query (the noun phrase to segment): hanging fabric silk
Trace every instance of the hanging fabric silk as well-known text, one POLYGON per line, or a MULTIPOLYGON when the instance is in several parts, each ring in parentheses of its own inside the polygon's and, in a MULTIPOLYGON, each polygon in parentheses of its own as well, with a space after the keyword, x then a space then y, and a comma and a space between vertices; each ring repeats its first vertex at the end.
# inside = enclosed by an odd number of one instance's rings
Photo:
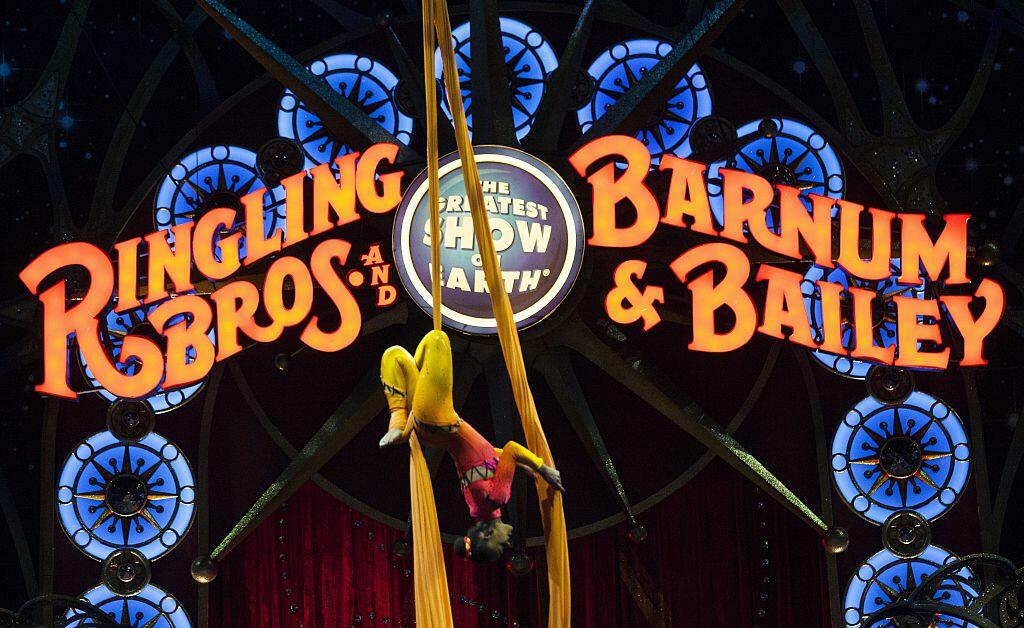
MULTIPOLYGON (((417 626, 452 628, 453 622, 444 559, 440 543, 440 534, 430 472, 414 429, 410 435, 410 489, 413 541, 415 614, 417 626)), ((424 89, 427 96, 427 160, 430 207, 437 208, 439 194, 438 163, 436 87, 434 81, 433 44, 434 40, 433 7, 430 0, 423 0, 424 89)), ((431 245, 433 329, 441 330, 440 246, 431 245)), ((430 222, 431 243, 439 243, 440 223, 439 211, 431 211, 430 222)), ((414 420, 407 423, 412 427, 414 420)))
MULTIPOLYGON (((494 246, 460 91, 446 0, 423 0, 423 49, 427 128, 427 165, 429 186, 433 328, 441 331, 440 230, 437 125, 437 96, 434 65, 435 28, 443 66, 443 72, 475 232, 507 371, 529 449, 539 455, 547 465, 554 467, 554 461, 540 422, 527 378, 518 335, 494 246)), ((417 625, 448 628, 453 624, 431 479, 414 431, 410 439, 410 481, 414 543, 414 585, 417 625)), ((544 527, 549 591, 549 627, 570 627, 571 595, 567 540, 561 493, 538 477, 536 481, 544 527)))

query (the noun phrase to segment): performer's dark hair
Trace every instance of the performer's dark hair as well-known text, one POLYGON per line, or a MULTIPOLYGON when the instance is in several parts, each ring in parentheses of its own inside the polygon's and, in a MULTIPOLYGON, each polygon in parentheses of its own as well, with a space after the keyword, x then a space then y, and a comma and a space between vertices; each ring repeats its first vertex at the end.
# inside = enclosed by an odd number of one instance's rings
POLYGON ((504 552, 502 547, 491 544, 488 539, 488 525, 484 522, 476 522, 467 532, 465 536, 456 538, 454 542, 454 552, 457 557, 483 563, 490 563, 500 559, 504 552))

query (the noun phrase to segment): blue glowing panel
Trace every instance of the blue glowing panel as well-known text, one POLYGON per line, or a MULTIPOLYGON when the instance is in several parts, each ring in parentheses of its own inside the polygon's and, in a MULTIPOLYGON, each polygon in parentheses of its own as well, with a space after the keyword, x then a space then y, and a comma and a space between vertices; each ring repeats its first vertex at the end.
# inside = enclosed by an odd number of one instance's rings
MULTIPOLYGON (((78 596, 83 600, 90 603, 109 615, 118 625, 136 628, 191 628, 191 623, 187 613, 178 600, 156 585, 149 584, 137 594, 129 597, 118 596, 104 585, 99 585, 78 596)), ((81 612, 72 609, 67 612, 66 616, 68 628, 83 628, 96 624, 81 612)))
MULTIPOLYGON (((552 48, 543 35, 525 23, 510 18, 500 17, 500 26, 509 78, 513 122, 518 140, 524 138, 531 128, 544 91, 547 78, 558 67, 558 59, 552 48)), ((473 127, 473 112, 470 24, 466 22, 453 29, 452 33, 461 94, 470 132, 473 127)), ((442 82, 443 70, 440 49, 435 47, 435 77, 442 82)), ((446 91, 440 105, 451 122, 452 117, 446 91)))
MULTIPOLYGON (((120 313, 115 312, 112 306, 105 314, 101 331, 101 340, 119 371, 132 376, 140 367, 135 358, 122 361, 120 354, 124 336, 153 329, 147 319, 149 313, 163 301, 148 304, 120 313)), ((165 389, 162 384, 145 398, 155 413, 163 413, 175 409, 194 397, 203 387, 205 379, 193 384, 175 388, 165 389)), ((78 358, 87 379, 100 395, 112 403, 118 398, 103 387, 85 361, 80 351, 78 358)), ((168 319, 168 327, 186 320, 186 314, 179 314, 168 319)), ((196 350, 191 347, 187 351, 186 362, 190 363, 196 359, 196 350)), ((211 341, 215 343, 215 335, 212 329, 207 333, 211 341)))
MULTIPOLYGON (((666 42, 652 39, 635 39, 613 45, 598 56, 587 70, 595 85, 594 93, 589 102, 576 113, 581 131, 585 132, 656 64, 671 51, 672 45, 666 42)), ((710 115, 712 111, 711 94, 705 77, 700 67, 695 63, 676 85, 675 90, 655 116, 653 124, 641 130, 636 136, 649 148, 655 164, 660 162, 660 156, 667 153, 686 158, 691 154, 690 132, 696 120, 710 115)))
MULTIPOLYGON (((712 212, 718 225, 723 225, 724 213, 720 168, 740 170, 761 176, 776 184, 799 188, 805 206, 810 211, 812 206, 806 195, 815 194, 838 199, 842 197, 846 181, 842 166, 833 148, 822 135, 807 125, 791 119, 777 117, 751 121, 736 130, 741 143, 736 153, 728 158, 710 164, 707 171, 707 185, 712 212)), ((778 207, 773 204, 766 213, 766 223, 773 232, 778 232, 778 207)), ((832 215, 837 214, 837 208, 832 207, 832 215)))
MULTIPOLYGON (((375 59, 352 54, 335 54, 316 60, 309 65, 310 72, 323 78, 333 90, 342 95, 361 109, 373 120, 403 143, 409 145, 413 127, 413 119, 399 110, 396 99, 396 90, 399 80, 391 70, 375 59)), ((316 114, 295 96, 290 90, 286 90, 280 101, 277 120, 278 132, 280 136, 294 140, 301 145, 305 158, 305 169, 324 163, 332 163, 338 156, 350 153, 352 149, 335 139, 316 114)))
POLYGON ((191 526, 195 508, 195 484, 191 467, 180 450, 161 436, 151 433, 136 444, 119 441, 109 430, 95 434, 78 444, 63 465, 57 488, 58 513, 62 526, 74 545, 93 558, 103 560, 116 548, 133 548, 152 561, 159 558, 175 547, 191 526))
POLYGON ((831 461, 834 482, 844 501, 857 513, 868 520, 880 524, 898 510, 914 510, 930 522, 948 511, 962 495, 970 473, 970 449, 962 422, 951 408, 937 399, 916 390, 900 405, 884 405, 870 397, 863 399, 846 414, 833 439, 831 461))
MULTIPOLYGON (((867 617, 896 600, 903 593, 913 590, 940 568, 956 560, 956 556, 941 547, 930 545, 916 558, 899 558, 887 550, 883 550, 872 556, 856 570, 847 587, 844 599, 844 623, 847 628, 870 628, 862 623, 867 617)), ((961 579, 955 580, 951 578, 937 586, 935 599, 954 606, 965 606, 978 597, 978 593, 961 579)), ((936 617, 931 625, 945 627, 967 627, 975 625, 962 620, 943 615, 936 617)), ((875 623, 872 628, 896 628, 897 624, 893 619, 875 623)), ((965 567, 955 575, 966 579, 972 576, 969 568, 965 567)))
MULTIPOLYGON (((852 304, 847 289, 853 287, 865 289, 876 293, 874 310, 875 315, 873 331, 874 343, 882 347, 889 347, 897 343, 896 303, 894 297, 924 299, 926 294, 926 282, 918 286, 901 285, 897 281, 900 271, 899 259, 893 259, 890 264, 890 277, 880 281, 863 280, 848 273, 840 267, 828 268, 815 265, 808 270, 801 283, 801 291, 815 342, 822 343, 823 335, 821 292, 816 282, 823 281, 839 284, 843 287, 840 306, 842 343, 845 348, 852 349, 855 343, 852 304)), ((812 354, 818 363, 838 374, 857 379, 864 379, 872 363, 842 355, 837 355, 815 349, 812 354)))
MULTIPOLYGON (((220 145, 203 148, 186 156, 173 166, 160 184, 155 200, 155 223, 157 228, 167 230, 176 225, 194 221, 210 209, 226 207, 237 210, 237 219, 232 229, 221 236, 241 230, 244 224, 244 211, 241 199, 244 195, 266 187, 258 176, 255 153, 241 147, 220 145)), ((276 229, 285 232, 285 197, 283 188, 279 186, 263 194, 265 236, 270 237, 276 229)), ((240 244, 241 257, 245 256, 244 235, 240 244)), ((173 243, 173 232, 168 238, 173 243)))

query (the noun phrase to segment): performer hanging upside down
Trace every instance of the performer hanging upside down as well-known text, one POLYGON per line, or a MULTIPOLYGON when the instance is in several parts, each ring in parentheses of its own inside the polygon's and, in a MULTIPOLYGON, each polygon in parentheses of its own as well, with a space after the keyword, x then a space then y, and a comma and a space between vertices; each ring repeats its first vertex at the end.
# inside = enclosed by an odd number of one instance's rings
POLYGON ((381 378, 391 415, 388 431, 379 444, 383 447, 406 441, 414 428, 421 443, 443 449, 452 457, 470 514, 475 521, 466 535, 455 542, 456 555, 480 562, 493 562, 511 545, 512 526, 502 522, 500 508, 509 500, 513 476, 518 465, 532 475, 536 473, 559 491, 563 491, 560 473, 522 445, 510 440, 502 449, 495 448, 455 412, 452 398, 453 366, 450 342, 444 331, 428 332, 417 348, 415 357, 402 347, 392 346, 382 355, 381 378))

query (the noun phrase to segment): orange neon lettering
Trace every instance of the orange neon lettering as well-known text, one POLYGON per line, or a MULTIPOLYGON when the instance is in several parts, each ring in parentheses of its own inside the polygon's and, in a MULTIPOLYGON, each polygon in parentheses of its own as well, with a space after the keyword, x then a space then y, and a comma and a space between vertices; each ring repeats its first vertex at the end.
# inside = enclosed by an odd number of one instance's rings
POLYGON ((979 284, 974 294, 974 299, 985 299, 984 311, 975 319, 969 307, 973 297, 944 295, 940 299, 946 307, 953 322, 964 341, 964 354, 960 364, 964 366, 982 366, 987 364, 983 352, 985 338, 990 334, 1004 313, 1005 305, 1005 291, 999 284, 985 277, 979 284))
POLYGON ((871 252, 869 258, 862 259, 860 249, 860 221, 864 206, 841 199, 836 199, 840 209, 840 242, 838 262, 841 267, 857 277, 868 280, 882 280, 890 277, 891 251, 891 236, 892 220, 896 215, 892 212, 869 207, 871 218, 871 252))
POLYGON ((223 286, 210 295, 217 308, 217 361, 221 361, 241 351, 241 347, 238 341, 239 330, 257 342, 269 342, 277 339, 283 331, 282 326, 272 319, 270 324, 261 327, 254 319, 259 303, 259 292, 254 284, 241 280, 223 286))
POLYGON ((115 312, 123 312, 141 305, 138 296, 138 247, 142 240, 141 236, 117 243, 113 246, 117 254, 118 292, 115 308, 115 312))
POLYGON ((644 182, 651 165, 651 157, 647 148, 637 138, 620 135, 610 135, 593 140, 576 151, 569 160, 579 175, 584 176, 589 167, 602 158, 615 156, 625 158, 626 170, 616 178, 617 168, 614 162, 606 163, 587 178, 593 190, 593 236, 587 241, 592 245, 610 247, 631 247, 640 245, 654 233, 658 225, 660 210, 656 199, 644 182), (630 226, 618 227, 616 207, 619 202, 628 200, 633 207, 636 218, 630 226))
POLYGON ((170 243, 167 230, 160 230, 149 234, 144 237, 148 247, 148 269, 146 302, 155 303, 169 296, 164 278, 170 279, 175 292, 187 292, 193 288, 191 277, 191 237, 194 224, 190 222, 177 225, 171 228, 174 240, 173 247, 170 243))
POLYGON ((285 231, 283 247, 287 247, 307 239, 310 235, 305 231, 304 218, 304 199, 305 183, 307 179, 307 171, 303 171, 282 179, 281 184, 285 191, 285 231))
POLYGON ((281 250, 282 246, 282 233, 280 228, 275 226, 273 233, 267 239, 265 225, 263 199, 267 189, 261 188, 242 197, 241 201, 244 207, 246 246, 246 253, 243 263, 248 266, 271 254, 281 250))
POLYGON ((395 208, 401 201, 401 182, 404 172, 399 171, 378 175, 377 171, 381 162, 393 164, 398 154, 398 145, 390 143, 380 143, 369 147, 358 161, 357 167, 356 188, 360 205, 371 213, 385 213, 395 208), (378 195, 378 180, 381 191, 378 195))
POLYGON ((820 350, 837 355, 847 354, 847 350, 842 341, 843 324, 849 324, 843 320, 841 312, 843 287, 839 284, 827 281, 817 281, 815 284, 819 291, 820 296, 822 337, 819 346, 820 350))
POLYGON ((814 194, 807 195, 813 207, 809 213, 800 196, 800 190, 782 185, 778 185, 779 201, 779 220, 780 234, 773 251, 796 260, 802 260, 803 256, 800 250, 800 241, 804 241, 817 265, 830 268, 834 266, 832 259, 832 234, 831 211, 836 199, 814 194))
POLYGON ((319 316, 313 315, 299 338, 308 346, 319 351, 330 352, 338 351, 350 345, 358 336, 362 324, 360 308, 350 290, 343 282, 332 265, 336 259, 341 266, 346 263, 351 247, 350 243, 337 239, 329 239, 318 245, 311 256, 310 267, 316 280, 330 298, 339 312, 340 324, 334 331, 326 332, 319 328, 319 316))
POLYGON ((816 348, 810 332, 810 327, 801 291, 801 283, 804 279, 801 274, 762 264, 756 276, 756 281, 767 281, 767 290, 764 308, 763 323, 757 330, 766 335, 781 339, 787 338, 781 328, 788 327, 791 331, 789 341, 808 347, 816 348))
POLYGON ((329 164, 321 164, 310 170, 313 180, 313 223, 310 235, 316 235, 327 231, 335 226, 339 226, 358 220, 359 216, 356 209, 356 163, 359 153, 354 152, 337 158, 335 162, 339 175, 336 179, 329 164), (335 221, 330 220, 332 212, 335 217, 335 221))
POLYGON ((378 264, 380 265, 370 267, 371 275, 370 285, 375 286, 388 283, 390 274, 390 264, 378 264))
POLYGON ((377 294, 376 307, 384 307, 389 306, 397 300, 397 290, 394 286, 388 285, 382 285, 377 288, 377 294))
POLYGON ((936 300, 897 296, 892 299, 897 309, 897 332, 898 350, 894 365, 901 366, 940 369, 945 369, 949 362, 950 349, 946 348, 937 352, 920 350, 919 341, 931 341, 938 345, 942 344, 942 334, 937 324, 940 314, 936 300), (932 322, 921 320, 922 317, 931 318, 932 322))
POLYGON ((268 270, 263 285, 264 307, 271 318, 282 327, 289 327, 299 324, 311 311, 314 294, 311 273, 304 263, 294 257, 286 256, 275 261, 268 270), (293 290, 293 298, 291 306, 287 306, 284 301, 284 292, 287 283, 293 290))
POLYGON ((921 284, 920 267, 924 266, 928 277, 934 281, 938 280, 944 267, 948 264, 949 276, 944 280, 948 284, 964 284, 969 282, 966 272, 967 238, 967 224, 970 214, 943 214, 945 225, 942 232, 936 240, 932 241, 924 225, 925 216, 920 214, 900 214, 900 220, 902 225, 901 240, 901 274, 898 281, 902 284, 921 284))
POLYGON ((103 387, 116 396, 134 398, 146 395, 158 385, 163 372, 161 351, 156 344, 140 336, 128 335, 124 337, 120 353, 120 361, 136 360, 140 365, 133 375, 123 374, 108 356, 100 339, 98 317, 113 296, 114 274, 111 262, 99 248, 85 242, 74 242, 56 246, 37 257, 18 276, 32 294, 36 294, 42 281, 56 270, 76 265, 84 267, 89 275, 89 288, 80 302, 68 309, 67 281, 61 280, 37 295, 43 306, 44 379, 34 389, 44 394, 74 399, 78 395, 68 386, 68 338, 74 334, 84 360, 103 387))
POLYGON ((743 288, 751 272, 749 261, 740 249, 726 243, 710 243, 695 247, 684 253, 671 263, 671 268, 681 282, 687 284, 693 295, 693 340, 688 347, 694 350, 713 352, 726 352, 739 348, 751 339, 757 324, 757 315, 755 305, 743 288), (687 283, 687 276, 694 268, 710 262, 720 262, 725 268, 726 272, 721 282, 716 285, 714 281, 714 271, 710 269, 687 283), (732 329, 719 334, 715 325, 715 312, 723 306, 732 311, 735 319, 732 329))
POLYGON ((646 262, 634 259, 621 262, 613 272, 615 288, 609 291, 605 299, 605 309, 609 317, 616 323, 627 324, 642 320, 644 331, 648 331, 660 322, 661 318, 654 304, 665 302, 664 289, 659 286, 648 286, 640 290, 634 283, 634 279, 639 280, 643 278, 647 268, 646 262))
POLYGON ((220 234, 232 229, 237 213, 233 208, 215 208, 205 213, 197 222, 193 234, 193 256, 197 270, 206 277, 212 280, 224 279, 236 272, 241 267, 240 254, 241 232, 232 232, 226 236, 220 234), (216 252, 219 247, 220 259, 218 261, 216 252))
POLYGON ((148 318, 157 332, 166 337, 166 370, 163 384, 164 388, 175 388, 199 381, 209 373, 215 361, 215 349, 208 335, 213 319, 212 309, 208 302, 200 296, 192 294, 181 296, 165 301, 148 314, 148 318), (182 314, 178 321, 168 325, 169 320, 182 314), (194 358, 190 358, 189 352, 190 347, 195 353, 194 358))
POLYGON ((779 238, 767 228, 766 213, 769 209, 774 198, 774 189, 766 179, 747 172, 722 168, 719 172, 722 177, 723 215, 724 226, 720 236, 739 242, 746 243, 745 224, 756 241, 766 248, 773 250, 779 246, 773 242, 779 238))
POLYGON ((874 323, 872 308, 872 302, 876 297, 876 293, 870 290, 849 286, 848 291, 853 303, 853 319, 855 342, 851 353, 853 357, 892 365, 894 358, 895 346, 882 347, 875 344, 874 323))
POLYGON ((667 153, 662 158, 659 169, 672 171, 664 213, 661 222, 674 226, 685 228, 689 226, 694 231, 710 235, 716 235, 704 177, 707 165, 682 159, 667 153), (684 215, 692 217, 692 223, 688 226, 683 218, 684 215))

